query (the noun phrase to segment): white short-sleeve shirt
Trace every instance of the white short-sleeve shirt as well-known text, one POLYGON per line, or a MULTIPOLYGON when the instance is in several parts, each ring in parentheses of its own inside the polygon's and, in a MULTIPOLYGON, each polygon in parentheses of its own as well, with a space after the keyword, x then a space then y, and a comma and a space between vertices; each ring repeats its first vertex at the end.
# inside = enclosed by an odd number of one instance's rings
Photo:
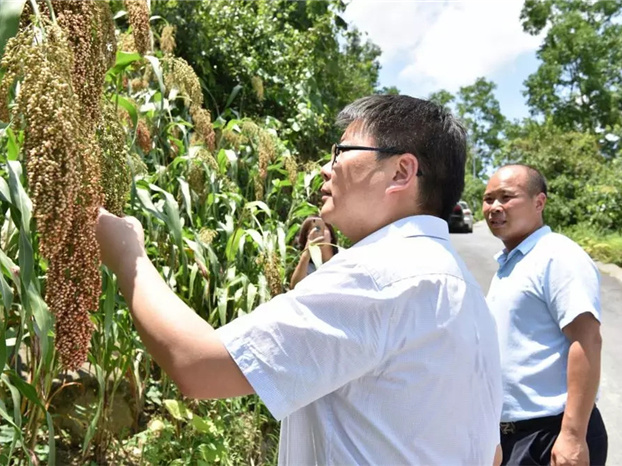
POLYGON ((430 215, 404 218, 379 230, 347 250, 341 252, 283 296, 279 296, 248 314, 217 330, 218 335, 254 389, 277 419, 282 420, 279 463, 295 465, 334 464, 375 464, 390 465, 412 464, 491 465, 499 436, 499 422, 502 398, 499 351, 495 324, 481 290, 449 243, 447 223, 430 215))

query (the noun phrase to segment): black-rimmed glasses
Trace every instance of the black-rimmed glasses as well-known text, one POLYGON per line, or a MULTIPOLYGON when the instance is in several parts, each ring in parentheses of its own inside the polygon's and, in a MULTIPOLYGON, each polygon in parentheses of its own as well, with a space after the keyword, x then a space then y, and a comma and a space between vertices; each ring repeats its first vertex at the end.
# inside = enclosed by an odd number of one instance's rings
MULTIPOLYGON (((353 150, 369 151, 373 151, 385 154, 395 155, 405 153, 404 151, 398 149, 390 148, 382 148, 363 146, 351 145, 333 144, 331 151, 332 159, 331 168, 333 167, 338 157, 341 153, 353 150)), ((423 176, 421 170, 417 171, 416 176, 423 176)))

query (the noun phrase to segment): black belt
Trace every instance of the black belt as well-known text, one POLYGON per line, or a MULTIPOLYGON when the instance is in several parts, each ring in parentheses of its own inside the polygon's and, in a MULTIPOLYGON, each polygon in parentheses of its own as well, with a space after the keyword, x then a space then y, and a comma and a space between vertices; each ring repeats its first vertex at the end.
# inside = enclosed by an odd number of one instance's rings
POLYGON ((531 431, 557 423, 561 423, 563 416, 563 412, 558 415, 511 422, 500 422, 500 428, 501 434, 511 434, 523 431, 531 431))

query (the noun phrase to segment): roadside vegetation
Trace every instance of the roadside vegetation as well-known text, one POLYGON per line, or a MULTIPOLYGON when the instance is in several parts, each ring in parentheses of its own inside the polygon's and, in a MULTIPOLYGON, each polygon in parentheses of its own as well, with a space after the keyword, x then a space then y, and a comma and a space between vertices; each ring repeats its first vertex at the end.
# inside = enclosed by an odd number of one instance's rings
MULTIPOLYGON (((299 253, 292 245, 303 218, 317 212, 321 162, 338 136, 332 122, 341 107, 364 94, 399 92, 378 86, 379 49, 341 19, 346 4, 340 0, 321 2, 301 1, 205 2, 151 1, 151 12, 144 0, 108 1, 12 1, 0 8, 0 423, 0 464, 275 464, 279 427, 258 397, 202 402, 185 399, 145 352, 113 277, 99 262, 93 235, 97 205, 138 218, 144 225, 149 256, 175 292, 213 326, 223 325, 285 290, 299 253)), ((596 259, 622 265, 622 105, 621 1, 528 0, 523 11, 524 28, 534 34, 547 27, 547 35, 540 51, 541 67, 526 83, 526 97, 534 116, 521 122, 507 120, 500 111, 494 84, 483 77, 453 95, 441 89, 430 97, 453 108, 470 132, 465 198, 478 216, 487 173, 502 162, 525 162, 540 168, 551 184, 547 223, 578 241, 596 259)))

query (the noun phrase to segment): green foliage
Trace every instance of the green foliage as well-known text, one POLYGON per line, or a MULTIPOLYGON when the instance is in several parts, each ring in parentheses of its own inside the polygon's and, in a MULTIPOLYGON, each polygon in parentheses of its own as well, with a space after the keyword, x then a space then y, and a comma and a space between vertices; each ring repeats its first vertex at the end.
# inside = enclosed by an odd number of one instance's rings
POLYGON ((562 230, 562 232, 574 240, 594 259, 602 262, 615 264, 622 267, 622 236, 618 233, 605 233, 601 230, 597 229, 590 225, 581 224, 562 230))
MULTIPOLYGON (((565 129, 591 132, 602 131, 619 135, 622 122, 622 76, 619 71, 622 66, 622 0, 600 0, 591 2, 580 0, 526 0, 521 15, 525 31, 535 35, 547 28, 544 41, 537 54, 542 63, 536 72, 527 79, 525 92, 528 104, 534 113, 552 117, 554 124, 565 129)), ((606 153, 614 154, 618 144, 603 138, 601 142, 606 153)))
POLYGON ((585 186, 583 195, 588 222, 591 226, 604 231, 620 232, 622 223, 622 173, 622 159, 619 158, 612 161, 608 164, 603 164, 594 172, 585 186))
POLYGON ((473 85, 465 86, 459 89, 456 106, 458 116, 467 128, 470 139, 471 157, 475 156, 479 167, 474 174, 479 174, 484 167, 492 162, 495 155, 500 148, 506 121, 500 110, 499 102, 494 95, 495 84, 483 78, 478 78, 473 85))
POLYGON ((499 103, 494 94, 496 85, 492 82, 480 77, 472 85, 461 87, 455 96, 444 89, 431 94, 428 98, 443 106, 451 108, 457 117, 466 127, 469 140, 467 162, 467 172, 471 172, 471 177, 477 177, 482 175, 487 167, 495 160, 501 147, 507 122, 500 110, 499 103))
MULTIPOLYGON (((259 427, 268 425, 265 410, 253 397, 248 400, 233 399, 189 404, 179 399, 168 399, 163 401, 164 409, 162 415, 152 418, 146 429, 126 441, 124 445, 125 449, 132 452, 133 459, 141 464, 198 465, 209 465, 216 464, 231 465, 252 463, 257 464, 275 464, 278 440, 274 432, 259 427)), ((277 426, 272 423, 272 430, 277 426)))
MULTIPOLYGON (((251 310, 287 288, 287 276, 299 254, 291 244, 303 218, 318 211, 313 204, 322 182, 317 164, 299 165, 283 135, 286 125, 270 115, 252 120, 226 112, 212 124, 207 113, 190 108, 185 89, 177 88, 179 80, 167 79, 170 69, 162 65, 162 54, 147 56, 118 52, 116 64, 107 72, 105 98, 122 119, 120 137, 129 153, 127 167, 132 179, 132 197, 125 199, 124 212, 139 217, 145 229, 147 253, 172 289, 189 305, 216 328, 251 310), (204 139, 211 130, 214 141, 204 139)), ((57 448, 61 457, 70 456, 74 461, 123 462, 133 445, 120 443, 129 432, 154 459, 175 458, 212 464, 218 457, 224 464, 273 463, 278 425, 256 397, 211 406, 198 404, 191 409, 197 415, 193 424, 164 413, 161 400, 181 400, 177 390, 151 360, 134 329, 128 309, 109 273, 104 276, 100 309, 90 317, 96 327, 88 357, 90 377, 76 375, 76 382, 62 382, 54 341, 53 318, 44 302, 47 264, 38 256, 38 237, 31 219, 30 189, 23 175, 23 134, 14 132, 10 121, 0 134, 0 293, 0 361, 3 373, 0 379, 0 445, 4 462, 54 464, 57 448), (88 385, 94 396, 75 406, 75 413, 60 412, 58 403, 71 385, 88 385), (134 420, 127 432, 113 432, 116 399, 123 396, 134 420), (168 426, 160 436, 144 428, 147 420, 139 416, 142 411, 162 416, 168 426), (66 420, 83 427, 79 435, 68 434, 66 420), (201 432, 201 421, 220 430, 218 434, 201 432), (178 443, 165 436, 172 431, 178 443)))
POLYGON ((502 151, 502 163, 524 163, 540 170, 547 180, 549 188, 548 200, 545 212, 545 221, 554 228, 573 225, 586 220, 584 189, 585 182, 599 169, 604 160, 599 151, 599 147, 595 136, 589 134, 574 132, 565 132, 548 121, 544 124, 529 122, 523 127, 521 135, 507 142, 502 151))
POLYGON ((379 66, 377 59, 380 53, 377 47, 363 40, 357 30, 347 30, 344 22, 339 15, 345 7, 341 0, 292 2, 284 0, 273 1, 233 2, 219 0, 207 2, 162 1, 154 3, 154 12, 176 26, 184 34, 178 34, 176 53, 191 64, 201 79, 208 107, 214 115, 223 115, 229 105, 238 114, 254 117, 269 115, 283 122, 282 135, 305 160, 314 159, 338 137, 332 124, 337 111, 356 98, 373 93, 377 85, 379 66), (234 101, 227 102, 234 85, 242 86, 234 101))
POLYGON ((465 187, 462 195, 462 199, 467 202, 471 210, 476 221, 483 220, 483 215, 481 207, 486 185, 486 183, 479 178, 474 178, 468 171, 465 175, 465 187))
POLYGON ((26 0, 14 0, 3 4, 3 8, 0 8, 0 57, 2 57, 7 41, 16 34, 18 29, 19 19, 26 0))

